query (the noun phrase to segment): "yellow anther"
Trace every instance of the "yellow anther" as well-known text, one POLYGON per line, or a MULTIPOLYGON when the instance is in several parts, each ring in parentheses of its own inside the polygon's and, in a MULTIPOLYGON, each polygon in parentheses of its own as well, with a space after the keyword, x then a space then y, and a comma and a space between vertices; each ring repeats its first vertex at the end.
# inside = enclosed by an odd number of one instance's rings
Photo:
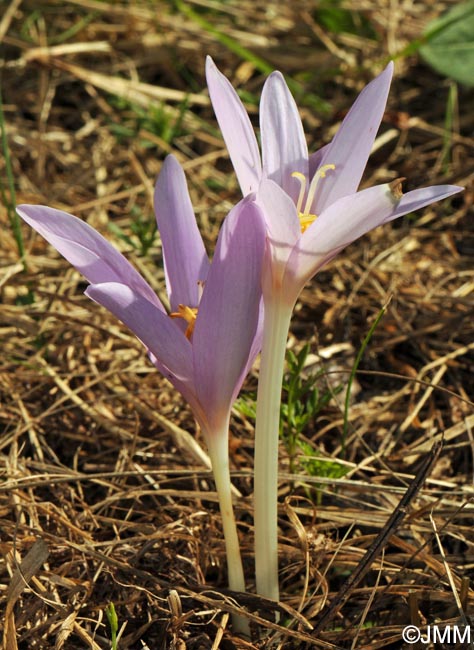
POLYGON ((316 220, 317 216, 318 215, 311 214, 307 214, 299 213, 300 224, 301 232, 304 233, 309 226, 316 220))
POLYGON ((307 194, 304 209, 302 207, 306 191, 307 179, 305 175, 300 172, 294 172, 290 175, 300 181, 300 190, 296 206, 300 221, 302 234, 314 221, 318 216, 309 212, 313 203, 317 185, 320 178, 325 178, 327 170, 333 170, 336 168, 334 164, 326 164, 319 168, 314 175, 311 181, 307 194))
POLYGON ((170 318, 182 318, 189 324, 185 332, 185 336, 190 340, 194 331, 195 323, 197 317, 198 309, 181 304, 178 304, 178 311, 170 313, 170 318))

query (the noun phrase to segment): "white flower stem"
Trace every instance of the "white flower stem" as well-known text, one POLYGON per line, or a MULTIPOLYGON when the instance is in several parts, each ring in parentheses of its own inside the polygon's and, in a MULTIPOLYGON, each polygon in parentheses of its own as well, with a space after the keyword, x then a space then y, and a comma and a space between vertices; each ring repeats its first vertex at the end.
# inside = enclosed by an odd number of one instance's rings
MULTIPOLYGON (((233 508, 229 464, 228 441, 227 431, 224 435, 219 432, 212 436, 212 442, 208 445, 219 503, 222 520, 227 559, 228 575, 229 586, 231 590, 245 592, 245 581, 236 524, 233 508)), ((233 631, 250 637, 249 621, 244 617, 232 615, 233 631)))
POLYGON ((277 491, 278 487, 278 452, 280 413, 282 381, 288 332, 293 306, 273 295, 264 300, 264 329, 258 388, 255 442, 254 484, 254 508, 256 588, 258 594, 279 601, 278 567, 277 491))

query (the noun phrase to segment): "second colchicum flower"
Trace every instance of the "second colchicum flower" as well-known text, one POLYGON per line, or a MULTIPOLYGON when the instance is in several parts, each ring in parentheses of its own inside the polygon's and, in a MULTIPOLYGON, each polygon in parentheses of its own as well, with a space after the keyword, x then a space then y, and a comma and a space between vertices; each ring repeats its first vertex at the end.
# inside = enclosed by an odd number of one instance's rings
MULTIPOLYGON (((245 585, 231 495, 228 448, 229 421, 231 408, 261 344, 261 270, 265 239, 265 230, 261 211, 252 200, 243 199, 229 214, 223 224, 211 264, 196 224, 182 169, 173 156, 166 159, 156 185, 155 208, 162 243, 166 282, 170 304, 169 314, 150 286, 120 253, 84 221, 62 211, 43 206, 22 205, 17 208, 19 215, 48 241, 92 283, 85 292, 90 298, 107 308, 132 330, 146 347, 153 363, 183 395, 190 405, 205 437, 213 468, 222 516, 226 547, 230 588, 244 592, 245 585)), ((237 629, 248 634, 246 621, 237 620, 237 629)))
POLYGON ((268 242, 266 259, 263 270, 264 329, 257 404, 255 455, 255 555, 257 591, 268 598, 278 599, 277 512, 277 476, 279 420, 282 376, 288 330, 293 307, 304 284, 346 246, 375 227, 461 191, 461 187, 445 185, 424 188, 402 194, 400 180, 357 191, 384 112, 393 71, 392 63, 361 92, 332 141, 316 153, 309 155, 302 125, 295 102, 280 72, 273 72, 264 85, 260 105, 261 153, 247 112, 231 84, 208 56, 206 70, 211 101, 244 196, 254 193, 264 212, 268 242))

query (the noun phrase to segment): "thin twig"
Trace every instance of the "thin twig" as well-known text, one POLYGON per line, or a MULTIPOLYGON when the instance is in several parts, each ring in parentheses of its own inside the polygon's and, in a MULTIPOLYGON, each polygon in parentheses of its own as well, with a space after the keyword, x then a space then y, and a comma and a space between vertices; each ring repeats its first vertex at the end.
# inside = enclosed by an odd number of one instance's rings
POLYGON ((317 635, 333 618, 347 601, 351 594, 370 568, 375 560, 380 554, 407 514, 407 508, 420 490, 438 457, 442 449, 443 443, 442 439, 434 443, 430 453, 424 460, 422 466, 403 496, 387 522, 365 554, 355 570, 343 585, 330 605, 317 621, 312 634, 317 635))

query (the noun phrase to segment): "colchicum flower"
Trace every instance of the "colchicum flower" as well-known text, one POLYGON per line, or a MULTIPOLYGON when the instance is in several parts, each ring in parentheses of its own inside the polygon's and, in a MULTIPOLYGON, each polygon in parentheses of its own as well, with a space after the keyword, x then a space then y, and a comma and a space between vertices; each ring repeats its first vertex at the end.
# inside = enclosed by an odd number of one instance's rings
POLYGON ((400 180, 357 191, 384 112, 393 70, 392 63, 360 93, 332 141, 314 154, 309 155, 302 124, 295 102, 280 72, 270 74, 263 88, 260 105, 261 156, 256 138, 247 112, 231 84, 208 56, 206 70, 210 98, 244 196, 256 192, 257 202, 263 208, 268 240, 267 257, 263 270, 264 328, 257 407, 255 462, 255 523, 257 592, 278 600, 277 559, 277 456, 281 387, 286 341, 292 310, 299 294, 305 283, 346 246, 377 226, 459 192, 462 188, 449 185, 433 186, 402 194, 400 180))
POLYGON ((212 104, 244 196, 256 192, 258 202, 263 206, 271 251, 272 292, 281 290, 286 302, 295 301, 306 282, 346 246, 377 226, 459 192, 462 188, 450 185, 428 187, 402 194, 400 180, 357 191, 384 112, 393 71, 392 63, 361 92, 332 141, 316 153, 309 155, 302 124, 296 104, 280 72, 271 73, 263 88, 260 105, 261 155, 250 119, 234 88, 208 56, 206 66, 207 81, 212 104))
POLYGON ((223 224, 211 264, 208 258, 196 223, 183 172, 177 160, 170 155, 165 161, 155 189, 155 210, 162 243, 166 282, 170 305, 169 314, 149 285, 121 254, 87 223, 62 211, 44 206, 22 205, 17 208, 18 214, 80 271, 90 283, 85 294, 109 310, 131 329, 146 347, 153 363, 183 395, 190 405, 206 439, 218 491, 227 550, 230 588, 243 591, 245 586, 231 497, 228 455, 228 433, 231 408, 261 344, 261 270, 265 239, 265 229, 260 210, 252 200, 244 199, 229 213, 223 224))

